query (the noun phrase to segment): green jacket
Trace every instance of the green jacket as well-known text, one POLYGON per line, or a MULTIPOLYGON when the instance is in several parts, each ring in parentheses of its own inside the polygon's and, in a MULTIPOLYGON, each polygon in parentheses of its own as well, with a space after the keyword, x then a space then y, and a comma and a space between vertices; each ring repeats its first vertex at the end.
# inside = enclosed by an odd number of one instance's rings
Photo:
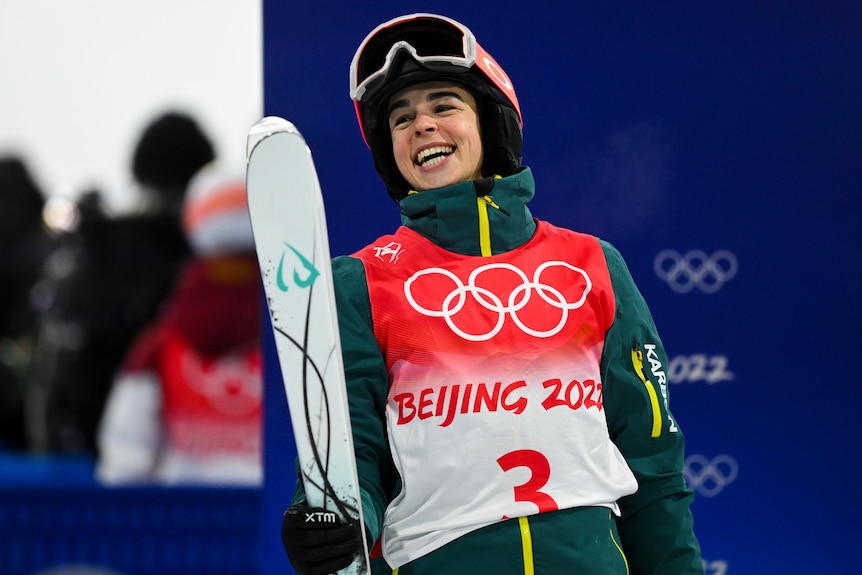
MULTIPOLYGON (((505 518, 474 530, 400 567, 399 575, 427 573, 473 573, 481 568, 496 573, 619 573, 685 575, 703 573, 699 546, 693 532, 690 506, 693 496, 683 478, 684 438, 669 410, 666 374, 667 359, 649 311, 618 251, 606 242, 591 238, 600 247, 615 302, 613 319, 604 335, 601 358, 598 366, 607 434, 637 481, 636 491, 618 499, 619 518, 606 507, 563 508, 523 517, 505 518)), ((376 336, 365 264, 357 255, 333 258, 333 274, 364 518, 369 532, 376 540, 384 530, 384 514, 403 487, 392 456, 386 418, 392 376, 376 336)), ((470 182, 411 195, 401 201, 402 225, 455 255, 488 256, 508 253, 532 239, 538 226, 526 205, 534 194, 534 182, 529 168, 515 175, 490 181, 470 182)), ((435 474, 435 461, 426 461, 427 473, 435 474)), ((300 485, 295 498, 303 497, 300 485)))

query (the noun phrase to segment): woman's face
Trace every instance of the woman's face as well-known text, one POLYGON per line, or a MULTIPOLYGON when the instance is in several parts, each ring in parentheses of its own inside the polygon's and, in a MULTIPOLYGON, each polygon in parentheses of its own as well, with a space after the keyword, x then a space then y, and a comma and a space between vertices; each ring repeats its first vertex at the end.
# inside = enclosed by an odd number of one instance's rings
POLYGON ((388 119, 396 165, 401 173, 414 190, 420 191, 437 188, 480 178, 483 155, 476 101, 470 92, 454 83, 441 81, 416 84, 399 92, 390 99, 388 119))

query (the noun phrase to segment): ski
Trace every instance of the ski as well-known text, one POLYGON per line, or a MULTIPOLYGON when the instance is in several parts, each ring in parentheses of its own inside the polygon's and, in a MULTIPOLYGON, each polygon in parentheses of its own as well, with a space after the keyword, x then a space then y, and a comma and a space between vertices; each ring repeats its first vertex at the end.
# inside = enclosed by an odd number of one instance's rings
POLYGON ((266 116, 253 126, 248 134, 247 193, 253 233, 297 450, 301 476, 309 505, 324 508, 351 522, 359 521, 365 553, 340 573, 346 575, 370 575, 368 549, 362 515, 333 289, 329 245, 323 199, 311 152, 299 130, 286 119, 266 116))

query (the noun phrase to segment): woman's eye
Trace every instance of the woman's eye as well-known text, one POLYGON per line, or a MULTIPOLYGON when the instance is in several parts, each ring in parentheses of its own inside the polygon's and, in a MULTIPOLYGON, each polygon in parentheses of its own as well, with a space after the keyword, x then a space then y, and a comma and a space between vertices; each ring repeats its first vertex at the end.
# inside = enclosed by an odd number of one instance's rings
POLYGON ((390 122, 393 127, 403 124, 410 121, 410 115, 400 115, 402 116, 397 116, 391 119, 390 122))

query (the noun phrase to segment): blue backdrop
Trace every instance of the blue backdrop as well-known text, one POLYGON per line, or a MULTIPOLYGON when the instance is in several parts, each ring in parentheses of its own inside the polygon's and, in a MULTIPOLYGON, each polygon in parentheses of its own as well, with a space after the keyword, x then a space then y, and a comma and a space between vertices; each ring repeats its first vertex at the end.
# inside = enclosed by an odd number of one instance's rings
MULTIPOLYGON (((671 406, 687 438, 687 479, 697 492, 694 513, 708 574, 848 574, 861 572, 854 548, 859 538, 860 490, 855 486, 860 432, 857 358, 862 340, 862 242, 857 222, 862 212, 862 6, 858 1, 692 3, 479 1, 439 6, 410 1, 342 2, 323 0, 307 3, 264 0, 265 114, 287 117, 303 132, 314 154, 327 206, 333 255, 350 253, 398 225, 398 209, 387 196, 360 137, 348 92, 347 71, 353 52, 366 33, 385 19, 413 11, 438 11, 466 23, 513 78, 525 118, 524 162, 533 169, 539 191, 531 206, 535 216, 610 240, 621 250, 650 305, 670 357, 671 406)), ((266 472, 261 529, 262 570, 268 575, 290 572, 277 532, 293 486, 293 451, 285 402, 269 341, 266 425, 266 472)))

